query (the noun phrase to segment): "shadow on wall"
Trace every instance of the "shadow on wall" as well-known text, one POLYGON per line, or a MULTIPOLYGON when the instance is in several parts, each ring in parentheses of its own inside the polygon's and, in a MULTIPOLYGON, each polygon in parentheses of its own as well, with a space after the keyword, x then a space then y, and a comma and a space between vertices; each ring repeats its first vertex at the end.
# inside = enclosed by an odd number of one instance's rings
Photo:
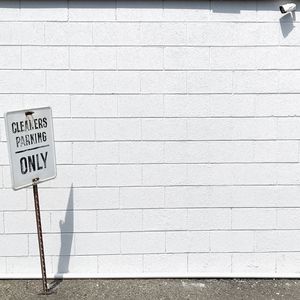
POLYGON ((69 271, 69 267, 71 250, 72 246, 73 239, 74 225, 74 209, 73 188, 73 184, 70 189, 67 208, 66 207, 66 212, 64 221, 60 220, 61 243, 61 245, 57 270, 57 274, 68 273, 69 271))
POLYGON ((291 13, 288 13, 280 18, 280 23, 282 35, 285 37, 287 37, 291 31, 292 31, 295 26, 294 27, 294 23, 296 20, 296 16, 295 12, 291 13))
MULTIPOLYGON (((60 220, 60 224, 61 244, 58 263, 55 278, 61 277, 65 273, 69 273, 69 267, 73 240, 74 226, 74 209, 73 188, 73 184, 70 188, 69 197, 64 220, 60 220)), ((50 291, 53 291, 60 283, 63 279, 55 279, 50 285, 50 291)))

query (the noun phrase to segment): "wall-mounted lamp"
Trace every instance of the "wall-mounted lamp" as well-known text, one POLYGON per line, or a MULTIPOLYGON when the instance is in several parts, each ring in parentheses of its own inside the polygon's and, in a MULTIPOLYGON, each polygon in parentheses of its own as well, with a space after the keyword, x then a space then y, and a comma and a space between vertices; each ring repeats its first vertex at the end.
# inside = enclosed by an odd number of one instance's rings
POLYGON ((292 12, 296 10, 296 4, 294 3, 286 3, 288 4, 281 5, 279 8, 282 14, 289 13, 287 12, 292 12))

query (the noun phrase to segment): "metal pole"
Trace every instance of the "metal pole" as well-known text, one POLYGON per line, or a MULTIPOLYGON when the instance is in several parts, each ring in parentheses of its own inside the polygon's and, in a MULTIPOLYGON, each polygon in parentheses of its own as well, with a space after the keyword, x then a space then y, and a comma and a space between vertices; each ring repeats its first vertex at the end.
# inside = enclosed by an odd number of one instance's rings
POLYGON ((36 220, 39 247, 40 259, 41 268, 43 285, 43 291, 46 295, 48 291, 46 269, 45 259, 43 241, 42 230, 40 212, 39 200, 38 189, 38 185, 37 185, 39 178, 33 180, 33 191, 35 208, 36 220))

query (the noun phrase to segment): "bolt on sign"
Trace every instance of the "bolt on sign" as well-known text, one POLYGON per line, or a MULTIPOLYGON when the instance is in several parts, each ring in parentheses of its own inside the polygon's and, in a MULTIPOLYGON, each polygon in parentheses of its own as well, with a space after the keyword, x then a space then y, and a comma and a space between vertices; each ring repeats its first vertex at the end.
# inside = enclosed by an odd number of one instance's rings
POLYGON ((8 112, 5 115, 7 139, 8 143, 10 160, 12 185, 15 190, 29 186, 31 186, 34 179, 38 178, 38 182, 43 182, 52 179, 56 177, 56 164, 52 117, 52 112, 50 107, 45 107, 33 109, 8 112))
POLYGON ((38 187, 38 183, 56 178, 56 165, 52 115, 52 111, 50 107, 43 107, 27 110, 22 110, 5 113, 6 132, 9 152, 12 183, 13 189, 18 190, 32 185, 33 189, 38 239, 43 287, 44 294, 51 293, 47 283, 46 267, 44 251, 42 230, 39 201, 38 187))

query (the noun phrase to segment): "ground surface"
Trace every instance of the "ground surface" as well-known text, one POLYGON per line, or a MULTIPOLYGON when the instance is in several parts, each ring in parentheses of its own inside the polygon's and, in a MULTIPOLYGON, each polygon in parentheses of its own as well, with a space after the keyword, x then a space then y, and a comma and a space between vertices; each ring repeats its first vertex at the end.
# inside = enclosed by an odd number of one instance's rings
POLYGON ((189 299, 221 299, 219 300, 246 299, 264 300, 273 299, 300 299, 300 280, 223 280, 169 279, 151 279, 147 280, 66 280, 56 283, 51 295, 46 296, 40 294, 42 286, 41 281, 35 280, 0 280, 0 299, 20 299, 24 300, 45 299, 123 299, 141 299, 145 300, 164 299, 176 300, 189 299))

